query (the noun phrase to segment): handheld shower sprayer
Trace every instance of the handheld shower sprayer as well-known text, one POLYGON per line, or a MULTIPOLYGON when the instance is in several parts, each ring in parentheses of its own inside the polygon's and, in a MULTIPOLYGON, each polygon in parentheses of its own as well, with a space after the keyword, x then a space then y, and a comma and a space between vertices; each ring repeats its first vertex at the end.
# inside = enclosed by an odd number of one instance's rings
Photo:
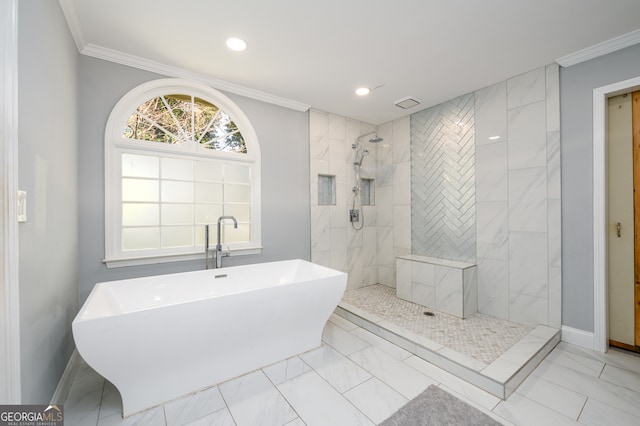
POLYGON ((363 150, 361 150, 358 158, 358 154, 356 154, 356 160, 355 158, 354 165, 357 166, 361 166, 364 157, 369 154, 369 151, 365 149, 363 150))

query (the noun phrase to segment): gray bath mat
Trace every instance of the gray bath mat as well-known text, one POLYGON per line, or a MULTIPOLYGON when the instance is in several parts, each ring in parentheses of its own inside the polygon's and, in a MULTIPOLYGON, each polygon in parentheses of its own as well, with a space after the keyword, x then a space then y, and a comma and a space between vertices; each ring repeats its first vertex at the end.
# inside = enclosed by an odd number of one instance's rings
POLYGON ((432 385, 405 405, 383 422, 379 426, 421 426, 444 425, 451 426, 455 425, 466 426, 493 426, 501 424, 485 414, 436 386, 432 385))

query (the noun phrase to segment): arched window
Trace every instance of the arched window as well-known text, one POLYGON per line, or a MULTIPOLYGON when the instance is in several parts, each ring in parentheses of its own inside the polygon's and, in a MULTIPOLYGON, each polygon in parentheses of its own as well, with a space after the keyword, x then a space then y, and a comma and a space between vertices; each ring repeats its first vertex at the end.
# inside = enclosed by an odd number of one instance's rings
POLYGON ((205 225, 210 225, 210 246, 216 245, 216 225, 219 216, 232 215, 239 221, 236 230, 229 221, 222 224, 221 241, 234 254, 254 254, 260 251, 260 152, 256 134, 246 116, 230 99, 211 87, 199 83, 178 79, 161 79, 144 84, 127 93, 115 106, 108 120, 105 135, 105 228, 106 262, 109 267, 201 258, 204 251, 205 225))

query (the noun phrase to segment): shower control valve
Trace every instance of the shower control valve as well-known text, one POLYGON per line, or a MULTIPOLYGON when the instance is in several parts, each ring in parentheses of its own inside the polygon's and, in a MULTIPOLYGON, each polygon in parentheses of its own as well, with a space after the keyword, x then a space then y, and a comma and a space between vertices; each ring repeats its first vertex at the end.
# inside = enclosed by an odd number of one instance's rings
POLYGON ((350 221, 351 222, 359 222, 359 215, 360 217, 359 210, 357 209, 350 209, 349 213, 350 221))

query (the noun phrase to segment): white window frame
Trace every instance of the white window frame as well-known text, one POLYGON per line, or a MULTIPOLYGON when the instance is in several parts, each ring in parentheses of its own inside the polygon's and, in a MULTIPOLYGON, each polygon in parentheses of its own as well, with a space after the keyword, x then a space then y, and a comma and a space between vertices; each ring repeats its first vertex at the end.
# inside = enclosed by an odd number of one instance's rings
MULTIPOLYGON (((108 119, 105 132, 105 258, 103 262, 109 267, 131 266, 189 260, 204 259, 204 247, 200 250, 161 249, 126 252, 122 251, 121 202, 121 154, 126 153, 149 155, 158 155, 165 157, 216 160, 226 163, 237 163, 248 164, 251 169, 251 217, 250 242, 228 244, 232 255, 258 254, 262 251, 261 238, 261 170, 260 165, 261 155, 257 135, 247 116, 233 101, 223 94, 207 85, 189 80, 170 78, 154 80, 136 87, 122 97, 114 107, 108 119), (153 98, 170 94, 185 94, 200 98, 215 105, 226 113, 235 123, 243 136, 247 149, 247 153, 224 152, 205 148, 192 143, 177 145, 156 142, 127 139, 123 137, 123 131, 130 116, 140 105, 153 98)), ((216 223, 212 223, 210 229, 210 248, 216 245, 216 223)))

